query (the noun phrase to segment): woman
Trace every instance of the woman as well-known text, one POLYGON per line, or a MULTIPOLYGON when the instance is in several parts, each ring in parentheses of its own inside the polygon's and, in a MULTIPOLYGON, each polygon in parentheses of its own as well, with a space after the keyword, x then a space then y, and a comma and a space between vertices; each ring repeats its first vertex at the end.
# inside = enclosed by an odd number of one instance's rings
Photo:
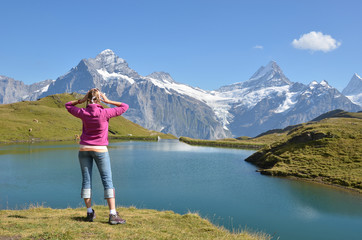
POLYGON ((104 197, 107 201, 110 210, 109 221, 110 224, 122 224, 127 222, 121 218, 115 208, 115 193, 113 185, 110 161, 109 155, 107 147, 108 143, 108 122, 110 118, 118 116, 124 113, 129 107, 127 104, 110 100, 102 93, 97 89, 90 89, 83 99, 71 101, 65 104, 66 109, 74 116, 82 119, 83 125, 82 134, 80 138, 79 160, 83 178, 82 185, 81 195, 87 207, 87 221, 92 222, 96 217, 95 212, 91 206, 92 169, 93 164, 93 160, 96 162, 104 188, 104 197), (117 106, 113 108, 103 108, 100 104, 101 101, 107 104, 111 104, 117 106), (83 103, 86 102, 86 108, 79 108, 74 105, 83 103))

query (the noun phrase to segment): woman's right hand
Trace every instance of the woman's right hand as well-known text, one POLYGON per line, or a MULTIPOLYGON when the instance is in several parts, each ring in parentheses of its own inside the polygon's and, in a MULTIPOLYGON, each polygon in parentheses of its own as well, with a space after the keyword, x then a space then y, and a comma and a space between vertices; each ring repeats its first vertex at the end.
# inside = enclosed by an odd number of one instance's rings
POLYGON ((106 95, 104 93, 100 92, 101 101, 107 104, 111 101, 106 97, 106 95))
POLYGON ((118 107, 122 105, 122 103, 120 102, 109 100, 104 93, 100 92, 100 94, 101 98, 100 98, 102 102, 107 103, 105 104, 110 104, 114 105, 118 107))

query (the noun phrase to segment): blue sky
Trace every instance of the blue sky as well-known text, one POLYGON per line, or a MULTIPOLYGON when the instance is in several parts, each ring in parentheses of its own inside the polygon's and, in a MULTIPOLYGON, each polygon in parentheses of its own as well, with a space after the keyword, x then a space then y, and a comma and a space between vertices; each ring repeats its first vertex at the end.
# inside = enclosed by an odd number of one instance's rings
POLYGON ((260 67, 272 60, 276 61, 291 81, 307 84, 314 80, 319 81, 326 80, 340 91, 346 86, 354 73, 362 75, 362 20, 361 16, 362 2, 357 0, 330 1, 283 1, 279 0, 271 1, 192 0, 176 1, 139 0, 121 1, 64 0, 60 1, 14 0, 0 0, 0 75, 4 75, 29 84, 47 79, 56 79, 78 64, 81 59, 92 58, 105 49, 111 49, 120 57, 126 60, 131 68, 144 76, 156 71, 166 71, 178 82, 209 90, 213 90, 225 85, 247 80, 260 67))

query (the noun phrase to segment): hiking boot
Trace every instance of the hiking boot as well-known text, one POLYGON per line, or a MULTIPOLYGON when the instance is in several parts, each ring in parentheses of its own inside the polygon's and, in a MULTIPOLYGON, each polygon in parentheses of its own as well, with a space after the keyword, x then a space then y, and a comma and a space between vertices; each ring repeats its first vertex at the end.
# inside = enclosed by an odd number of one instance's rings
POLYGON ((92 209, 92 213, 87 213, 86 221, 93 222, 93 221, 96 217, 95 211, 92 209))
POLYGON ((110 214, 109 217, 109 224, 113 225, 118 224, 125 224, 126 222, 126 220, 122 219, 119 215, 117 211, 116 215, 110 214))

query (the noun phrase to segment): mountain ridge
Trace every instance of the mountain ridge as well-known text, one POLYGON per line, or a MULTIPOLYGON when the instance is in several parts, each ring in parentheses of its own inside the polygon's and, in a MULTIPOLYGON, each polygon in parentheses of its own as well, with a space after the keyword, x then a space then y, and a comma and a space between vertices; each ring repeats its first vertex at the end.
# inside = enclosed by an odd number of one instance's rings
MULTIPOLYGON (((76 92, 84 94, 91 88, 95 87, 106 93, 112 99, 129 103, 131 108, 124 116, 146 128, 157 131, 168 132, 177 136, 186 136, 194 138, 209 139, 225 138, 233 136, 255 136, 270 129, 279 128, 310 120, 325 112, 337 109, 342 109, 348 111, 360 111, 361 107, 353 103, 336 89, 331 86, 324 80, 319 83, 314 81, 308 85, 292 82, 288 79, 275 61, 271 61, 265 66, 261 67, 246 81, 225 86, 213 91, 204 90, 176 82, 168 72, 155 72, 143 77, 128 66, 127 61, 119 57, 111 49, 106 49, 93 58, 81 60, 78 65, 65 74, 50 83, 47 90, 36 97, 44 97, 50 94, 57 94, 67 92, 76 92)), ((29 98, 34 96, 29 92, 29 98)))

